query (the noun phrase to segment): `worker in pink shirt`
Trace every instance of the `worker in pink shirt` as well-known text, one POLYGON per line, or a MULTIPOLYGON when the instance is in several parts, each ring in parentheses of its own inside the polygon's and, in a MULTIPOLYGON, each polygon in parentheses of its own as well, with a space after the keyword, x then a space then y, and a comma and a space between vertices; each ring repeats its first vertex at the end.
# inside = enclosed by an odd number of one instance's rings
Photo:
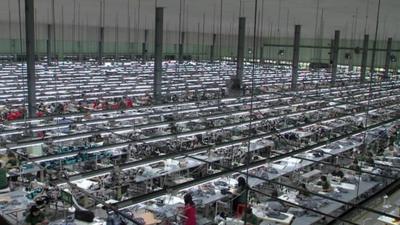
POLYGON ((185 204, 184 211, 185 221, 184 225, 196 225, 196 210, 195 205, 192 199, 192 197, 189 193, 184 196, 184 199, 185 204))

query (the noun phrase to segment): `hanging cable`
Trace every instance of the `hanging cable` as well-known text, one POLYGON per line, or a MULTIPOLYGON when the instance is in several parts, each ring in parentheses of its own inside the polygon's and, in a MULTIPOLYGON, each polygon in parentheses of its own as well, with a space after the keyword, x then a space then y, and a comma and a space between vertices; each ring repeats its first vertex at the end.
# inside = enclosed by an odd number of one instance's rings
MULTIPOLYGON (((249 173, 251 157, 250 158, 252 133, 254 106, 254 99, 255 95, 254 90, 255 90, 254 85, 255 87, 254 77, 256 68, 256 64, 255 62, 257 55, 256 46, 257 48, 257 22, 258 4, 258 0, 255 0, 254 12, 253 31, 253 47, 252 62, 251 81, 251 88, 250 95, 251 93, 250 102, 249 118, 250 116, 249 125, 249 133, 247 139, 247 145, 246 166, 246 180, 248 183, 249 177, 249 173)), ((248 199, 250 189, 247 186, 246 190, 246 195, 248 199)), ((246 224, 247 216, 247 209, 245 212, 245 217, 244 224, 246 224)))
POLYGON ((373 49, 371 63, 370 73, 375 73, 375 59, 377 44, 378 33, 379 27, 380 14, 381 0, 378 1, 377 14, 376 22, 375 33, 373 45, 373 49))
MULTIPOLYGON (((27 119, 28 114, 26 113, 27 105, 27 99, 28 97, 25 84, 24 73, 24 63, 22 62, 23 60, 21 59, 21 73, 22 87, 23 95, 25 95, 23 99, 23 106, 25 110, 24 117, 24 122, 26 130, 28 128, 27 119)), ((21 4, 21 0, 18 0, 18 11, 19 25, 19 29, 20 47, 20 52, 22 58, 23 55, 23 44, 22 29, 22 25, 21 4)))
MULTIPOLYGON (((320 40, 317 45, 318 45, 318 48, 321 48, 323 44, 323 40, 324 34, 323 30, 324 22, 324 9, 322 9, 321 12, 320 31, 320 33, 319 37, 315 37, 320 40)), ((321 80, 321 69, 318 69, 317 72, 317 77, 318 81, 316 85, 317 95, 318 97, 320 94, 320 89, 322 88, 319 83, 321 80)), ((318 64, 321 64, 322 62, 322 49, 318 49, 316 48, 318 52, 317 57, 318 64)), ((306 89, 305 83, 304 85, 303 83, 304 89, 306 89)), ((333 54, 331 51, 331 55, 333 54)), ((326 73, 325 74, 326 76, 326 73)))

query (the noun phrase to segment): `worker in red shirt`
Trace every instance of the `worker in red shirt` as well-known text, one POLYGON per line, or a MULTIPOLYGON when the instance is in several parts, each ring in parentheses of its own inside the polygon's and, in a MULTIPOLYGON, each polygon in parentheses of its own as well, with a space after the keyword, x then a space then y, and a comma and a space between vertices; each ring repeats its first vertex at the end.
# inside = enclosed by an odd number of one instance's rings
POLYGON ((23 111, 24 110, 20 109, 16 111, 15 114, 17 119, 22 119, 23 117, 23 111))
POLYGON ((185 204, 184 211, 185 222, 184 225, 196 225, 196 210, 195 205, 192 199, 192 197, 189 193, 184 196, 184 200, 185 204))
POLYGON ((36 114, 37 117, 43 117, 44 116, 44 112, 42 111, 37 111, 36 114))
POLYGON ((98 100, 94 100, 93 105, 93 109, 97 109, 98 105, 100 104, 98 100))
POLYGON ((111 105, 111 109, 114 110, 118 110, 120 108, 120 104, 119 103, 115 103, 111 105))
POLYGON ((126 97, 125 103, 127 108, 132 108, 133 107, 133 103, 132 99, 128 97, 127 99, 126 97))
POLYGON ((6 117, 8 121, 11 121, 16 120, 15 113, 13 112, 9 112, 6 117))
POLYGON ((16 120, 22 118, 22 114, 23 115, 21 112, 13 110, 14 111, 9 112, 7 116, 7 120, 11 121, 16 120))

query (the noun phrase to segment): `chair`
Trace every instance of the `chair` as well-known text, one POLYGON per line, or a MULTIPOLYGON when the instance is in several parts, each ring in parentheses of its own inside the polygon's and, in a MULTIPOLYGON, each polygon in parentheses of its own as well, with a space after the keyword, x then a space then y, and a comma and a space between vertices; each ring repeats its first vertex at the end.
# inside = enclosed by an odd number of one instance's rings
POLYGON ((231 213, 232 205, 231 207, 231 202, 229 202, 217 201, 215 204, 215 213, 214 218, 218 218, 216 217, 222 213, 224 213, 226 216, 230 211, 231 213))

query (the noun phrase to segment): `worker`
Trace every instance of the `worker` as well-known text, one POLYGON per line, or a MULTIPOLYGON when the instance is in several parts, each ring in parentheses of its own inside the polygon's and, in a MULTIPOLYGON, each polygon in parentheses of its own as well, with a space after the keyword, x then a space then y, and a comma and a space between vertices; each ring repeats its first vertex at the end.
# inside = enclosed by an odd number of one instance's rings
POLYGON ((83 119, 86 120, 91 120, 92 118, 90 111, 87 111, 84 116, 83 119))
POLYGON ((170 123, 169 127, 170 125, 170 130, 172 134, 176 134, 178 132, 178 128, 177 127, 174 123, 170 123))
POLYGON ((117 199, 121 199, 122 197, 122 191, 121 186, 123 182, 122 181, 122 172, 119 166, 117 165, 116 164, 113 168, 111 175, 111 179, 110 179, 112 183, 116 188, 116 197, 117 199))
POLYGON ((196 210, 194 202, 193 202, 191 194, 187 193, 184 197, 185 208, 184 209, 185 222, 184 225, 196 225, 197 221, 196 220, 196 210))
POLYGON ((6 163, 2 161, 0 161, 0 191, 8 188, 7 174, 6 163))
POLYGON ((307 188, 305 183, 301 183, 300 185, 300 189, 298 194, 297 197, 297 198, 302 199, 308 198, 310 195, 310 194, 307 188))
POLYGON ((36 207, 35 205, 30 208, 29 213, 25 220, 25 222, 29 225, 45 225, 49 224, 48 220, 46 219, 44 215, 37 206, 36 207))
POLYGON ((365 161, 368 166, 374 166, 374 162, 373 155, 371 152, 367 152, 366 156, 365 161))
POLYGON ((358 160, 356 159, 354 159, 352 165, 350 165, 349 169, 357 171, 356 174, 360 174, 361 173, 361 169, 359 165, 358 164, 358 160))
POLYGON ((133 101, 130 97, 126 97, 125 100, 126 109, 127 108, 132 108, 133 106, 133 101))
POLYGON ((273 189, 270 195, 270 198, 267 200, 265 202, 268 208, 273 210, 276 211, 282 212, 285 211, 285 206, 278 200, 279 196, 278 195, 278 191, 274 189, 274 191, 273 189))
POLYGON ((262 223, 262 220, 255 215, 254 215, 251 207, 247 207, 249 208, 246 208, 246 213, 243 215, 242 220, 243 221, 247 224, 245 225, 258 225, 262 223))
POLYGON ((321 175, 320 180, 317 184, 322 187, 322 190, 323 192, 327 192, 331 191, 331 187, 330 183, 327 178, 326 176, 322 176, 321 175))
MULTIPOLYGON (((11 171, 9 170, 17 169, 19 165, 18 159, 17 158, 14 153, 11 152, 7 154, 7 159, 5 167, 6 168, 9 173, 11 171)), ((18 181, 18 176, 15 174, 10 174, 9 179, 9 186, 12 190, 13 189, 15 185, 18 181)))
POLYGON ((238 184, 237 189, 236 189, 234 194, 236 195, 233 201, 233 211, 236 212, 237 216, 242 215, 247 204, 248 191, 249 187, 244 177, 239 177, 237 181, 238 181, 238 184))
POLYGON ((19 168, 18 167, 18 161, 14 153, 11 152, 7 154, 7 161, 6 165, 7 169, 19 168))
POLYGON ((341 179, 345 178, 344 177, 344 173, 340 170, 340 166, 338 164, 337 166, 336 164, 335 169, 331 174, 333 175, 331 176, 338 177, 341 179))
POLYGON ((36 113, 36 117, 44 117, 45 116, 45 112, 40 110, 39 109, 36 113))

